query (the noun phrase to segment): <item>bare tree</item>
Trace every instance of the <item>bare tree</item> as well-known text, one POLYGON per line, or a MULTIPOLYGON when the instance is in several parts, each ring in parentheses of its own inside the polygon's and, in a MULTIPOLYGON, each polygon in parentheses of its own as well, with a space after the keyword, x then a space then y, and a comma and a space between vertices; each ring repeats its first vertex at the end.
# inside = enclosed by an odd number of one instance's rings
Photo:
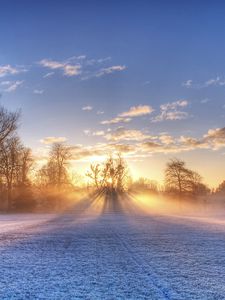
POLYGON ((94 185, 99 192, 105 192, 109 193, 116 192, 121 192, 125 190, 126 186, 126 182, 128 175, 128 169, 126 164, 124 160, 119 153, 117 155, 116 159, 111 156, 101 165, 99 164, 95 165, 91 165, 90 169, 87 173, 86 175, 91 179, 94 184, 94 185))
POLYGON ((33 170, 34 158, 33 160, 31 149, 27 148, 22 145, 18 154, 18 166, 16 169, 16 179, 14 183, 13 190, 14 190, 13 201, 13 207, 18 210, 28 210, 33 209, 36 205, 36 201, 34 196, 34 192, 33 187, 34 189, 32 176, 33 174, 33 170))
POLYGON ((207 187, 203 184, 202 183, 202 179, 200 175, 198 173, 193 171, 189 169, 185 166, 185 162, 177 159, 172 159, 167 165, 165 172, 165 182, 167 191, 171 191, 178 194, 180 196, 187 194, 195 196, 205 189, 206 192, 207 187), (203 186, 205 187, 203 190, 203 186))
POLYGON ((47 163, 37 172, 36 179, 36 186, 39 192, 39 196, 43 206, 47 206, 49 208, 53 208, 61 209, 63 205, 63 201, 65 200, 66 192, 71 191, 72 186, 72 179, 69 173, 69 161, 72 157, 71 148, 66 145, 62 143, 56 143, 52 145, 47 163))
POLYGON ((54 143, 50 152, 49 157, 47 164, 43 166, 39 172, 39 176, 45 184, 47 186, 57 189, 58 192, 60 192, 64 186, 68 184, 68 171, 69 161, 71 157, 72 156, 70 147, 67 146, 61 143, 56 143, 55 145, 54 143))
POLYGON ((186 189, 187 181, 189 177, 190 173, 188 172, 190 171, 185 168, 185 163, 182 161, 177 159, 173 159, 168 163, 165 171, 165 180, 167 189, 172 190, 178 191, 179 195, 183 195, 182 194, 186 189))
POLYGON ((59 191, 61 190, 62 185, 67 183, 68 176, 68 166, 69 160, 71 157, 71 151, 69 147, 61 143, 57 143, 55 144, 54 144, 50 153, 50 160, 49 162, 53 169, 55 173, 56 184, 59 191))
POLYGON ((19 167, 17 177, 18 185, 24 187, 30 184, 30 180, 29 175, 32 167, 34 163, 34 160, 32 156, 32 152, 30 148, 24 147, 22 146, 19 155, 20 153, 19 162, 19 167))
POLYGON ((0 106, 0 143, 1 143, 9 136, 16 131, 20 114, 19 112, 10 112, 7 110, 2 106, 0 106))
POLYGON ((125 161, 122 157, 121 154, 118 154, 117 161, 116 175, 117 179, 116 185, 116 189, 120 191, 124 191, 125 190, 125 186, 128 178, 128 169, 125 161))
POLYGON ((7 207, 9 211, 12 207, 12 195, 13 185, 15 184, 20 167, 20 162, 19 160, 20 156, 20 152, 22 148, 22 146, 18 137, 13 137, 5 139, 5 141, 0 144, 0 173, 6 185, 7 193, 7 207))
POLYGON ((225 180, 221 182, 217 188, 216 187, 215 193, 221 194, 225 194, 225 180))
POLYGON ((86 176, 87 176, 92 180, 93 180, 95 186, 98 191, 102 186, 102 182, 101 173, 100 165, 98 163, 97 165, 91 164, 90 169, 86 174, 86 176))

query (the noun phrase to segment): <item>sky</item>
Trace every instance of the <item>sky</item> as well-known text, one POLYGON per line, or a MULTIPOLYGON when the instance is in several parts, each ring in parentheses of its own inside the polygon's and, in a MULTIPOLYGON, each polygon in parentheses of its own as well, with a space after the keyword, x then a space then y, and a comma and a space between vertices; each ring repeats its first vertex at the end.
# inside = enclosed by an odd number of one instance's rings
POLYGON ((65 142, 73 148, 73 165, 76 170, 84 173, 89 164, 102 160, 105 155, 120 151, 127 160, 134 177, 143 176, 163 182, 163 173, 166 163, 172 158, 177 157, 186 161, 189 167, 199 172, 210 186, 214 187, 225 178, 225 37, 225 3, 221 1, 118 1, 75 1, 23 1, 0 0, 0 36, 1 40, 0 53, 0 103, 10 110, 21 109, 22 114, 19 132, 24 143, 31 148, 38 159, 42 161, 53 142, 65 142))

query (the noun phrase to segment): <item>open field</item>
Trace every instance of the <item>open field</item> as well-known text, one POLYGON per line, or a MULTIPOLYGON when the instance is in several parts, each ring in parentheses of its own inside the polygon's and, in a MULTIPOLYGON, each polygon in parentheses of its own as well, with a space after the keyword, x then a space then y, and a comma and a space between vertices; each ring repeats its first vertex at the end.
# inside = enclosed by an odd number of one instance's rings
POLYGON ((185 215, 167 215, 159 212, 145 213, 136 208, 127 198, 124 205, 119 200, 113 203, 109 201, 99 204, 97 200, 85 200, 70 211, 63 214, 26 214, 0 215, 0 299, 186 299, 225 299, 225 222, 222 217, 193 217, 185 215))

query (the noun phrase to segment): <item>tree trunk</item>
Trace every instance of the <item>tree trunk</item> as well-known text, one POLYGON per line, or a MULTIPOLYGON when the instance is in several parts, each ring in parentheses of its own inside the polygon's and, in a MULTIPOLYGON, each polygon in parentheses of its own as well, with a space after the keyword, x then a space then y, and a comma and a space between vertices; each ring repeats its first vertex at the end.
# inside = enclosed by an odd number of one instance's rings
POLYGON ((9 212, 12 208, 12 188, 11 183, 8 183, 7 196, 7 211, 9 212))

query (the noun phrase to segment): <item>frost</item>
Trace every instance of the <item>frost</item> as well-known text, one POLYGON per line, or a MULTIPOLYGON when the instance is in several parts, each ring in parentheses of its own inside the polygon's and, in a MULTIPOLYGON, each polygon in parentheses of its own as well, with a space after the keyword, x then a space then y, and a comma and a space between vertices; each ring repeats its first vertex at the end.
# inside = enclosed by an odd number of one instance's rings
POLYGON ((114 213, 106 213, 99 216, 95 216, 81 213, 70 213, 62 215, 41 214, 0 215, 0 299, 129 299, 224 299, 225 291, 224 279, 225 275, 225 224, 222 219, 198 218, 157 215, 146 215, 114 213))

